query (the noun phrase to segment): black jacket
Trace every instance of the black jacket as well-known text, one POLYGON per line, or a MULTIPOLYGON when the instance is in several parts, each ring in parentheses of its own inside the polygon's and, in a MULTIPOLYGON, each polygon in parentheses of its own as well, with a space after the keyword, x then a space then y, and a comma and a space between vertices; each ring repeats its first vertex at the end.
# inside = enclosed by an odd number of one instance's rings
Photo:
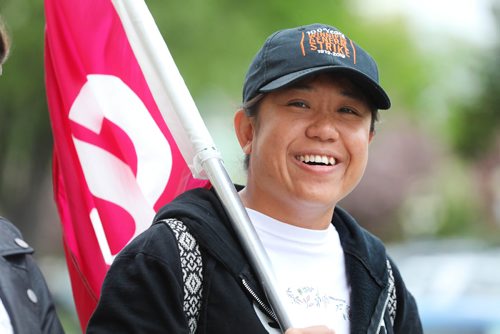
POLYGON ((35 334, 39 333, 50 334, 64 333, 56 313, 51 296, 41 272, 32 257, 33 249, 24 242, 18 229, 5 219, 0 216, 0 297, 9 315, 15 334, 35 334))
MULTIPOLYGON (((133 241, 116 258, 105 279, 99 304, 90 321, 87 333, 189 333, 183 310, 183 283, 176 239, 167 224, 155 224, 133 241)), ((199 243, 203 259, 203 295, 197 333, 227 333, 252 334, 267 333, 256 314, 253 305, 260 301, 267 303, 264 295, 233 232, 225 212, 214 191, 203 189, 197 189, 185 193, 160 210, 155 219, 176 218, 183 222, 199 243)), ((389 324, 389 317, 386 307, 388 296, 388 276, 385 249, 380 241, 363 229, 344 211, 337 208, 332 222, 338 231, 345 254, 347 275, 351 288, 351 333, 375 333, 382 318, 389 324)), ((394 333, 409 334, 422 332, 415 301, 406 289, 397 269, 392 263, 396 283, 397 303, 397 314, 394 326, 394 333)), ((388 333, 393 333, 392 328, 388 328, 388 333)))

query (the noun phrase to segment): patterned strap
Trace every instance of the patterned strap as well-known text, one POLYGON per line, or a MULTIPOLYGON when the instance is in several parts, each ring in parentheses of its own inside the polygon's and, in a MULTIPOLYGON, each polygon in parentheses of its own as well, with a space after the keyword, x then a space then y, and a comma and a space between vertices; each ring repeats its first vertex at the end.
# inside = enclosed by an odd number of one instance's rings
POLYGON ((390 316, 391 326, 394 326, 395 316, 396 318, 397 306, 397 300, 395 282, 392 267, 389 260, 387 259, 388 281, 389 287, 388 291, 389 297, 388 305, 387 305, 389 316, 390 316))
POLYGON ((186 316, 191 334, 196 333, 201 305, 203 276, 202 271, 202 259, 198 244, 195 238, 189 232, 184 224, 180 221, 176 219, 166 219, 161 221, 167 224, 171 229, 176 237, 179 250, 182 274, 184 285, 184 300, 183 304, 184 312, 186 316))

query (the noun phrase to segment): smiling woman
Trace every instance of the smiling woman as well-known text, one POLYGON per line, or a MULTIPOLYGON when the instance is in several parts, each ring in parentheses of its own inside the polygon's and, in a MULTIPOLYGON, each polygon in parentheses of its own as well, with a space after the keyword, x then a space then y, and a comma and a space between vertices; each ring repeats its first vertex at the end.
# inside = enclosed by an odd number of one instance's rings
MULTIPOLYGON (((271 261, 277 281, 277 288, 296 328, 282 328, 287 334, 354 333, 381 333, 420 334, 422 330, 415 301, 406 288, 396 266, 389 258, 381 241, 361 228, 347 212, 336 204, 354 189, 364 174, 378 110, 390 108, 390 99, 379 84, 377 65, 370 55, 336 28, 321 23, 278 31, 268 38, 250 66, 243 86, 243 106, 234 115, 235 131, 243 152, 248 158, 247 184, 238 188, 240 197, 271 261)), ((221 201, 213 190, 197 189, 184 193, 157 213, 154 225, 131 242, 116 258, 107 274, 98 306, 89 324, 88 333, 135 333, 139 332, 158 333, 277 333, 279 328, 262 288, 239 245, 221 201), (197 240, 201 255, 190 258, 179 256, 178 245, 188 245, 196 251, 192 238, 197 240), (192 298, 194 303, 184 304, 192 289, 202 283, 202 297, 192 298), (202 277, 183 270, 187 267, 202 269, 202 277), (179 226, 190 233, 180 237, 179 226)))
POLYGON ((310 77, 283 89, 265 94, 259 104, 259 110, 255 116, 248 117, 243 109, 236 112, 235 125, 237 136, 245 154, 250 156, 247 187, 239 193, 246 206, 293 225, 316 229, 325 229, 330 223, 334 208, 337 202, 348 194, 359 182, 366 166, 368 154, 368 145, 374 134, 370 131, 371 115, 370 105, 347 77, 328 74, 321 74, 310 77))

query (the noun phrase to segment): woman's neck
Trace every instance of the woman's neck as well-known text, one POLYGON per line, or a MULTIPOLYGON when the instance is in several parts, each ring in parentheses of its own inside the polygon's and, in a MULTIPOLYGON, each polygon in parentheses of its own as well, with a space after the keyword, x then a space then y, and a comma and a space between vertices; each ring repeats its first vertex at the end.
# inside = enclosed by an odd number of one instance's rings
POLYGON ((265 196, 258 196, 251 190, 246 187, 238 193, 245 207, 258 211, 266 215, 282 222, 303 228, 319 230, 327 228, 331 222, 335 206, 328 207, 287 197, 283 197, 278 199, 265 196))

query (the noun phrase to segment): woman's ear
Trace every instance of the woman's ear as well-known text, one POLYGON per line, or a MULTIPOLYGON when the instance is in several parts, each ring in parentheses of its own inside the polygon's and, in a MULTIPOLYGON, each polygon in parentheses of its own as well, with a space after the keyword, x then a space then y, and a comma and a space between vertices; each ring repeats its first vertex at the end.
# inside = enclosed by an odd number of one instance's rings
POLYGON ((369 144, 370 144, 375 136, 376 133, 374 129, 373 131, 370 131, 369 138, 369 144))
POLYGON ((235 114, 234 119, 234 126, 236 135, 240 145, 242 149, 245 154, 250 154, 251 152, 252 143, 254 132, 254 126, 253 119, 247 115, 243 109, 239 109, 235 114))

